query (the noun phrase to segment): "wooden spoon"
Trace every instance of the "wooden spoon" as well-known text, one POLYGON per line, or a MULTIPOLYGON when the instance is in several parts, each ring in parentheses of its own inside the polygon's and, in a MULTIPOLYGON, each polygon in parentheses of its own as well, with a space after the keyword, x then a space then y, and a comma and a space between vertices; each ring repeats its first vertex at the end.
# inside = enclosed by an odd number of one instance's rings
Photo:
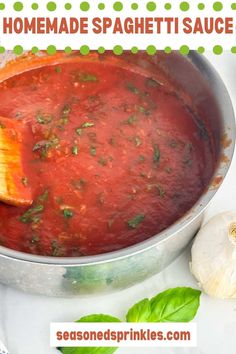
POLYGON ((33 202, 31 189, 26 182, 27 180, 25 176, 23 168, 22 143, 26 126, 21 122, 9 118, 1 117, 0 115, 0 201, 15 206, 29 206, 33 202))

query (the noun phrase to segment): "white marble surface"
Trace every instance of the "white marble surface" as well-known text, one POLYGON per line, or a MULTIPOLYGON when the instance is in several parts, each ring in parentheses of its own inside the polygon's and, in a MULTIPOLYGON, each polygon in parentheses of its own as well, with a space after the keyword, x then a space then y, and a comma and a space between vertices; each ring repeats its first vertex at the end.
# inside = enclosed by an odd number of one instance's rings
MULTIPOLYGON (((145 297, 149 297, 167 288, 177 286, 189 286, 196 287, 196 284, 188 269, 189 249, 170 266, 160 274, 130 289, 108 296, 86 297, 71 299, 50 298, 22 293, 6 286, 0 285, 0 338, 9 349, 10 354, 57 354, 56 350, 49 347, 49 325, 51 321, 72 321, 90 313, 106 313, 123 318, 128 307, 136 301, 145 297)), ((198 347, 193 349, 172 349, 168 348, 162 349, 119 349, 118 354, 152 354, 156 353, 163 354, 231 354, 236 353, 236 301, 221 301, 202 295, 201 304, 196 320, 198 327, 198 347)), ((235 158, 225 182, 214 199, 206 215, 206 219, 218 212, 236 208, 236 158, 235 158)), ((220 73, 226 84, 236 109, 236 57, 229 53, 216 57, 208 53, 207 56, 220 73)))

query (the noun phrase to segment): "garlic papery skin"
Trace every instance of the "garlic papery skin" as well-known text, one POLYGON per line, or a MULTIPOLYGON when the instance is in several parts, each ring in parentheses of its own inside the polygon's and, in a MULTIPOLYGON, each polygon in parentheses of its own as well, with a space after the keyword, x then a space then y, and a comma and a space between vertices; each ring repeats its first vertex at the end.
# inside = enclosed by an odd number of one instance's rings
POLYGON ((227 212, 214 216, 207 224, 203 226, 197 234, 192 246, 190 268, 192 273, 197 280, 199 285, 203 290, 206 293, 211 296, 224 299, 229 298, 236 298, 236 211, 227 212))

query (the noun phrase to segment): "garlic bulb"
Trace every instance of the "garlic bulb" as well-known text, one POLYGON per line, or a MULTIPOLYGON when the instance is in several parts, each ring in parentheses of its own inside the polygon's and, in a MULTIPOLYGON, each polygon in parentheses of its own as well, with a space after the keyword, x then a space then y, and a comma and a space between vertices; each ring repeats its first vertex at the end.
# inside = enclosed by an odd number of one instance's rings
POLYGON ((193 274, 197 280, 200 286, 205 292, 211 296, 221 298, 236 298, 236 211, 234 212, 225 212, 215 216, 205 225, 201 228, 196 237, 192 246, 190 267, 193 274))

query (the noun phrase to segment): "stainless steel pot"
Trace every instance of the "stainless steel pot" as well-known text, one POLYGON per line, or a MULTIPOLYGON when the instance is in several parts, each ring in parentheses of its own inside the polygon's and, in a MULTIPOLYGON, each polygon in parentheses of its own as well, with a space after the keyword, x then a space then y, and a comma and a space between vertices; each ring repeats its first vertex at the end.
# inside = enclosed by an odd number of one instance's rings
MULTIPOLYGON (((177 85, 185 90, 201 116, 205 117, 210 126, 213 133, 219 162, 209 187, 192 209, 174 224, 164 231, 143 242, 119 251, 101 255, 78 258, 58 258, 38 256, 23 253, 0 247, 0 282, 26 291, 55 296, 70 296, 117 290, 141 281, 159 272, 168 265, 179 255, 195 234, 201 224, 204 211, 219 187, 227 172, 233 155, 235 136, 235 122, 233 108, 227 91, 219 76, 206 59, 193 52, 187 58, 176 53, 166 55, 162 53, 150 59, 153 67, 160 68, 169 74, 177 85), (220 160, 223 153, 225 158, 220 160)), ((136 55, 135 62, 145 67, 144 55, 138 59, 136 55)))

